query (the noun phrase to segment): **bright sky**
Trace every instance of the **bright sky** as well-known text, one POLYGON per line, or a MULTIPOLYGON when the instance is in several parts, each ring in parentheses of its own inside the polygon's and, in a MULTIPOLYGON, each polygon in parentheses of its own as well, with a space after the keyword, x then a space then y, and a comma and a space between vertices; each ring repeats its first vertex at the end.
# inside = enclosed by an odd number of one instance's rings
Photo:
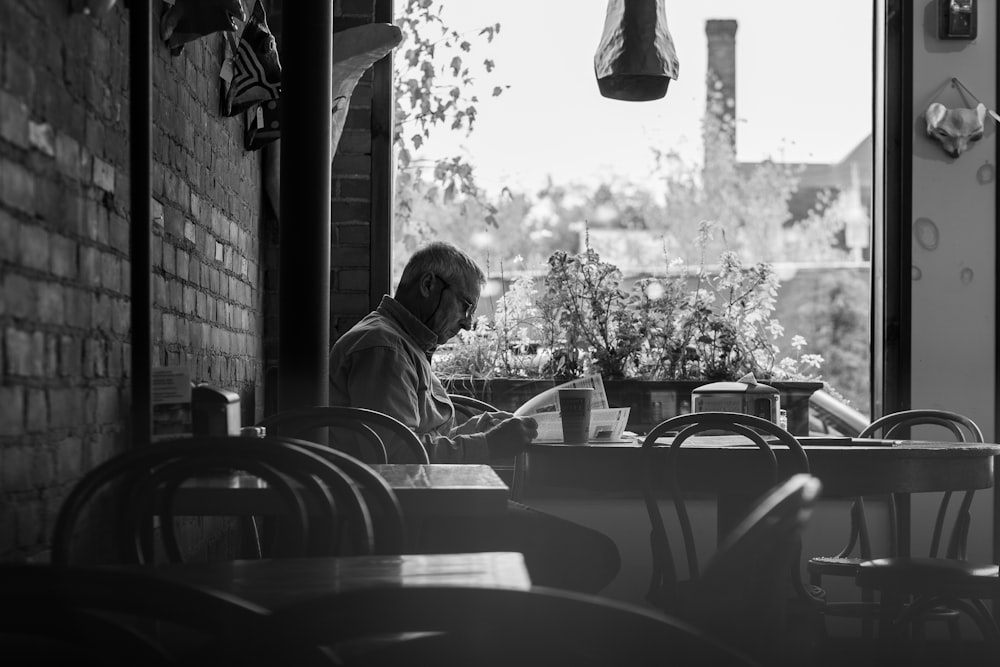
POLYGON ((502 30, 491 46, 473 52, 477 58, 492 57, 496 63, 494 75, 484 77, 476 128, 470 137, 433 136, 429 149, 446 156, 464 150, 473 161, 481 185, 494 192, 506 185, 534 189, 550 174, 555 181, 592 181, 607 174, 638 181, 648 178, 653 162, 650 146, 677 150, 694 162, 700 160, 700 121, 705 108, 706 19, 737 19, 737 158, 754 162, 769 157, 783 161, 838 162, 871 132, 871 0, 666 0, 667 19, 680 62, 678 79, 671 82, 665 98, 650 102, 626 102, 605 99, 598 93, 592 62, 603 26, 608 0, 445 0, 445 20, 460 31, 475 34, 480 27, 499 21, 502 30), (490 96, 493 85, 511 86, 497 99, 490 96))

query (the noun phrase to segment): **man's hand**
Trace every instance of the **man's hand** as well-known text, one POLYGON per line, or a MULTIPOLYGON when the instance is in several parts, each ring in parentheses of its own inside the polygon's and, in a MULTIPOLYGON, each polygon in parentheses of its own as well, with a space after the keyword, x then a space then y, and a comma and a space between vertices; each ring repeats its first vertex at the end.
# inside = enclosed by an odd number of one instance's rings
POLYGON ((486 431, 487 444, 492 458, 504 458, 516 456, 537 436, 537 423, 535 419, 530 417, 510 417, 502 421, 486 431))

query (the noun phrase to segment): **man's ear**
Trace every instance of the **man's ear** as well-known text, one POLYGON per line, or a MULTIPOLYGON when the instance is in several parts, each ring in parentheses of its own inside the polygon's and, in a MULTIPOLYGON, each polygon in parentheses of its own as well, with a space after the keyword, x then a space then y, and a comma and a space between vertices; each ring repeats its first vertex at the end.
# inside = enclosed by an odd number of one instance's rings
POLYGON ((421 296, 428 297, 433 290, 436 277, 435 273, 429 271, 422 274, 421 275, 418 281, 418 288, 421 296))

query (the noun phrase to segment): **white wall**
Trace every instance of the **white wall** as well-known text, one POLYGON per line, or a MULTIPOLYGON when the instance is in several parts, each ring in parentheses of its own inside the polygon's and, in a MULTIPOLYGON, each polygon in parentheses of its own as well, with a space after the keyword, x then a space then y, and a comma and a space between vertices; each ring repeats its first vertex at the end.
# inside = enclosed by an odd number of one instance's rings
MULTIPOLYGON (((912 381, 911 404, 914 408, 954 409, 968 415, 982 428, 988 441, 995 441, 996 239, 996 182, 981 183, 977 177, 982 167, 996 167, 997 124, 987 117, 985 137, 954 160, 926 134, 925 109, 936 100, 949 107, 976 106, 973 100, 964 101, 951 80, 955 76, 991 110, 997 103, 997 8, 995 2, 978 2, 978 38, 971 41, 944 41, 937 39, 936 0, 922 0, 914 16, 913 65, 913 183, 912 210, 914 230, 912 241, 912 381)), ((980 492, 974 510, 972 558, 991 558, 992 492, 980 492)), ((915 527, 930 508, 927 504, 914 505, 915 527)))

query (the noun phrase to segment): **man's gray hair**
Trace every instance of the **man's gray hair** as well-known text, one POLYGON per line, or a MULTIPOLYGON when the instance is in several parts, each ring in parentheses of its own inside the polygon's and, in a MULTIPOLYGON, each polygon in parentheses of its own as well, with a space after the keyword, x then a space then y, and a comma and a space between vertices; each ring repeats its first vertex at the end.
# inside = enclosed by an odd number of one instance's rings
POLYGON ((451 244, 444 242, 433 242, 418 249, 409 259, 398 282, 400 287, 408 286, 417 281, 423 273, 430 272, 436 274, 449 283, 455 281, 474 281, 481 287, 486 281, 484 273, 478 265, 468 254, 451 244))

